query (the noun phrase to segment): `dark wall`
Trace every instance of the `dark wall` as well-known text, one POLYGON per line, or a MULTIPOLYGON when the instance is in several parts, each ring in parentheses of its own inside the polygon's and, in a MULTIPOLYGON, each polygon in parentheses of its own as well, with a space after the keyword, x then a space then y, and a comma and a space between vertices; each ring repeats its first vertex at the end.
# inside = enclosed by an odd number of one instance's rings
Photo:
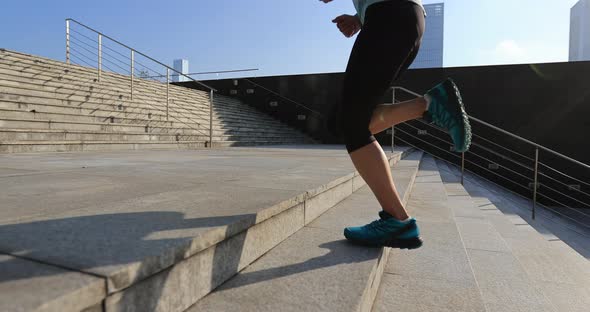
MULTIPOLYGON (((590 131, 590 62, 574 62, 522 65, 464 67, 437 69, 422 69, 410 70, 395 84, 423 94, 437 83, 447 77, 452 77, 460 87, 467 107, 468 113, 487 122, 587 163, 590 163, 590 148, 584 143, 590 131)), ((342 73, 300 75, 250 78, 254 82, 315 110, 322 114, 319 121, 300 122, 299 127, 330 143, 339 142, 335 138, 328 136, 322 123, 331 116, 334 108, 341 100, 342 73)), ((278 99, 270 94, 264 94, 263 90, 256 89, 256 96, 250 95, 250 101, 244 91, 248 84, 240 80, 239 87, 233 86, 232 80, 215 80, 205 82, 218 88, 223 93, 229 94, 229 89, 239 89, 241 98, 263 110, 268 109, 268 103, 253 103, 252 100, 266 102, 278 99)), ((284 101, 281 105, 281 109, 290 113, 282 115, 287 120, 295 105, 284 101)), ((385 95, 384 102, 391 102, 391 95, 385 95)))

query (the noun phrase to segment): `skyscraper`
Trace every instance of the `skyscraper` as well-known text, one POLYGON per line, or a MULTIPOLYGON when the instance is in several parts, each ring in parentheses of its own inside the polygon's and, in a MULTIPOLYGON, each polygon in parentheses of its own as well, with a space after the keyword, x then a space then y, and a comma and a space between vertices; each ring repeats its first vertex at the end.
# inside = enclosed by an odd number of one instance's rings
MULTIPOLYGON (((189 64, 188 60, 182 59, 175 59, 173 63, 173 67, 176 71, 186 75, 187 74, 189 73, 189 64)), ((177 74, 174 71, 171 75, 171 78, 172 82, 185 82, 189 80, 187 77, 177 74)))
POLYGON ((444 3, 438 3, 434 4, 424 5, 427 14, 426 23, 426 30, 423 36, 419 53, 412 65, 411 68, 430 68, 443 67, 443 54, 444 32, 444 3))
POLYGON ((569 61, 586 61, 590 60, 590 0, 581 0, 571 8, 570 17, 570 38, 569 61))

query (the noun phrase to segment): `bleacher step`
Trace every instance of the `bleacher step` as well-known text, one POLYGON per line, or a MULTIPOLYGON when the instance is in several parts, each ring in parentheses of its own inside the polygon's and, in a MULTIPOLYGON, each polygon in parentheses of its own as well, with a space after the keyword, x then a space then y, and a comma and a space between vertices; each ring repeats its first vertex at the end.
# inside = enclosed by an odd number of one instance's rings
MULTIPOLYGON (((135 149, 150 146, 143 140, 149 136, 150 142, 154 135, 165 134, 158 137, 158 141, 165 137, 174 139, 167 142, 154 142, 156 148, 201 148, 209 138, 209 93, 137 78, 132 101, 130 91, 130 77, 105 71, 100 82, 96 81, 96 69, 79 66, 3 49, 0 53, 0 127, 8 129, 24 129, 20 133, 13 131, 4 131, 0 139, 3 151, 10 153, 44 151, 74 151, 89 150, 100 145, 102 150, 135 149), (38 130, 60 130, 72 132, 85 132, 78 140, 54 134, 45 136, 38 130), (42 141, 47 141, 37 147, 27 146, 26 139, 29 145, 42 141), (87 132, 101 132, 96 138, 87 132), (105 142, 120 140, 108 147, 105 142), (119 134, 130 133, 129 138, 119 134), (109 136, 107 131, 118 135, 109 136), (170 101, 166 100, 168 92, 170 101), (182 142, 175 145, 173 141, 182 142)), ((310 143, 318 143, 303 133, 233 98, 217 94, 214 99, 213 110, 213 146, 243 146, 310 143)))

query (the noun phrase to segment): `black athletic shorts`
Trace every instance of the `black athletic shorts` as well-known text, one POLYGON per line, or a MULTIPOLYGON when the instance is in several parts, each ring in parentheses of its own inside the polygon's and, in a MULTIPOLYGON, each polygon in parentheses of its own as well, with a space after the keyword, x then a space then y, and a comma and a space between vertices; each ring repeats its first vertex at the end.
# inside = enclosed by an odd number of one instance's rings
POLYGON ((413 62, 418 52, 425 27, 425 20, 423 8, 415 3, 402 0, 391 0, 371 5, 366 11, 365 22, 354 44, 347 67, 343 87, 343 96, 337 119, 349 153, 376 141, 368 128, 373 112, 387 90, 413 62))

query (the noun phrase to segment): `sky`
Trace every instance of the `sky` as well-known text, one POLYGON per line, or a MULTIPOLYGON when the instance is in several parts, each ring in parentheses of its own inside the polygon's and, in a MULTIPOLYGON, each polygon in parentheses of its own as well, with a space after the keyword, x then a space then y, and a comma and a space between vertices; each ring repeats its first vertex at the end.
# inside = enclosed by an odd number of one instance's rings
MULTIPOLYGON (((184 58, 190 60, 190 72, 196 72, 251 68, 258 68, 258 72, 241 75, 258 76, 337 72, 344 71, 354 38, 344 38, 330 20, 339 15, 356 13, 351 0, 335 0, 328 4, 315 0, 211 0, 177 0, 173 1, 149 0, 109 0, 91 1, 69 0, 3 0, 0 9, 0 47, 59 60, 65 60, 65 18, 73 18, 98 30, 166 64, 172 64, 173 59, 184 58)), ((444 67, 525 63, 562 62, 568 61, 570 9, 578 0, 448 0, 444 1, 424 1, 425 4, 445 2, 444 67)), ((196 76, 203 79, 212 77, 196 76)))

